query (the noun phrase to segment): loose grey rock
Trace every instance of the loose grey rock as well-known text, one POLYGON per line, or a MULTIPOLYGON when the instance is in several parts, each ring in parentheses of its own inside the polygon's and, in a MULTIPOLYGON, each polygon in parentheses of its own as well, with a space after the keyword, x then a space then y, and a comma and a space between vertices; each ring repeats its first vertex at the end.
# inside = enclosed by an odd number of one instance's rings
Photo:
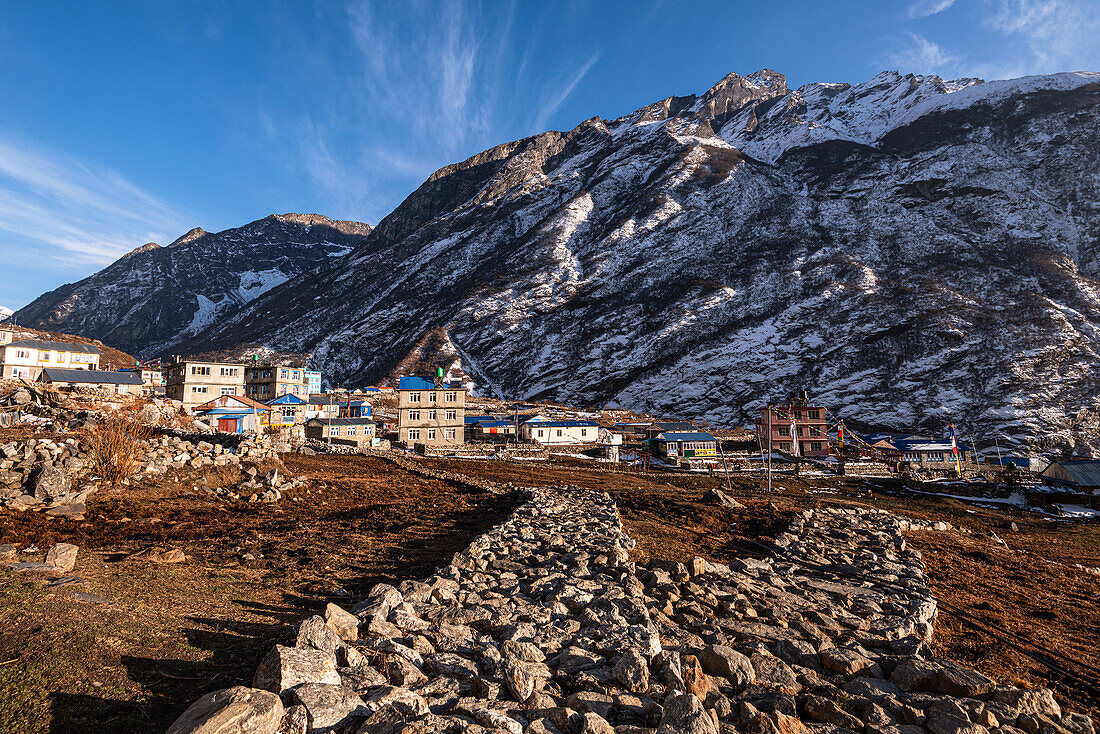
POLYGON ((284 713, 284 706, 279 697, 271 692, 238 686, 209 693, 196 701, 169 727, 167 734, 275 734, 284 713))

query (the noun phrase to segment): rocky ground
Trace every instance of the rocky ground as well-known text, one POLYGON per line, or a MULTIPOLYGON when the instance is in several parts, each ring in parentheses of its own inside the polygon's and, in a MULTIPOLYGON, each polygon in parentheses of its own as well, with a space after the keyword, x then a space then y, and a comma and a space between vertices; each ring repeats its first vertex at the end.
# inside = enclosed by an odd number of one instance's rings
MULTIPOLYGON (((274 505, 230 502, 203 492, 199 468, 149 478, 139 486, 92 495, 84 522, 0 511, 0 543, 35 544, 43 553, 53 542, 68 541, 81 547, 71 584, 1 576, 0 686, 11 693, 0 704, 0 731, 163 730, 203 692, 251 683, 259 661, 275 642, 294 645, 294 627, 332 601, 350 610, 380 580, 399 588, 401 580, 426 578, 479 534, 501 523, 516 505, 512 499, 403 470, 377 457, 283 456, 290 470, 310 480, 274 505), (182 563, 162 564, 129 556, 150 547, 181 549, 188 558, 182 563), (78 601, 76 590, 95 595, 107 603, 78 601)), ((713 565, 764 555, 749 541, 778 538, 803 509, 881 505, 926 520, 945 519, 974 533, 916 533, 907 542, 923 551, 928 581, 936 598, 953 601, 1098 664, 1087 640, 1100 629, 1100 580, 1073 565, 1099 566, 1100 533, 1095 526, 1055 524, 1015 511, 975 510, 955 502, 868 495, 866 485, 838 480, 788 480, 770 497, 761 498, 757 481, 742 477, 732 488, 743 510, 717 506, 702 499, 719 481, 705 476, 613 475, 568 463, 530 465, 435 460, 427 463, 433 471, 529 485, 572 484, 610 493, 621 515, 631 559, 656 574, 655 560, 690 562, 697 555, 713 565), (994 546, 986 533, 995 527, 1010 547, 994 546), (958 562, 966 553, 980 553, 968 565, 958 562), (1011 519, 1019 524, 1017 534, 1002 528, 1011 519), (1003 594, 1011 587, 1029 606, 1003 594), (1048 618, 1031 616, 1045 608, 1048 618)), ((941 612, 933 650, 1002 681, 1052 686, 1042 669, 959 627, 941 612)), ((658 630, 661 618, 645 607, 658 630)), ((1060 701, 1067 692, 1054 683, 1060 701)))

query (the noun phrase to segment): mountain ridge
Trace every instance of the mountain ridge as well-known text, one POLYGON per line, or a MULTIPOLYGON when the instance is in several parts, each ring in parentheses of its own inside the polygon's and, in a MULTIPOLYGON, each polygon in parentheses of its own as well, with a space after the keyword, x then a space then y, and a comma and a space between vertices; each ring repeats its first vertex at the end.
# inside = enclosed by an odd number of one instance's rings
POLYGON ((729 74, 703 94, 666 98, 609 121, 592 117, 569 131, 550 131, 499 145, 436 171, 350 251, 323 271, 305 271, 178 343, 178 349, 200 351, 246 341, 313 355, 313 363, 339 382, 383 380, 428 333, 487 391, 515 398, 543 397, 579 404, 617 404, 657 414, 691 415, 718 423, 745 423, 761 405, 805 387, 847 419, 903 430, 937 430, 954 421, 1041 447, 1092 452, 1098 444, 1100 407, 1093 371, 1100 337, 1098 184, 1088 173, 1098 166, 1100 73, 1074 72, 993 83, 884 72, 859 85, 812 83, 791 91, 780 73, 764 70, 745 76, 729 74))

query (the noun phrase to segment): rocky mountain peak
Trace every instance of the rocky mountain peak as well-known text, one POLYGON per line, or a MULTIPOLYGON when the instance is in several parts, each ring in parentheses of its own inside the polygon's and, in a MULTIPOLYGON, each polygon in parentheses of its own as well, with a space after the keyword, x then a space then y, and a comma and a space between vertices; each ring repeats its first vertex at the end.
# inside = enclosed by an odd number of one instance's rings
POLYGON ((150 251, 161 249, 160 245, 154 242, 150 242, 133 249, 122 256, 123 258, 150 251))
POLYGON ((204 236, 208 235, 209 233, 200 227, 195 227, 171 243, 168 247, 176 247, 185 245, 195 241, 204 236))
POLYGON ((747 76, 742 76, 734 72, 728 74, 701 96, 694 108, 696 117, 721 123, 732 114, 751 104, 787 94, 789 91, 785 75, 768 69, 762 69, 747 76))

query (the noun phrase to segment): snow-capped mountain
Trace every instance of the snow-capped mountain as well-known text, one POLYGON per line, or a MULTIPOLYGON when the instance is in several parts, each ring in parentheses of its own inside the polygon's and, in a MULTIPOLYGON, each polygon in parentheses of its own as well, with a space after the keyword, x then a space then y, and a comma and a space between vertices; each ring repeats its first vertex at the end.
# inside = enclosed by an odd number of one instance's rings
POLYGON ((553 131, 501 145, 434 173, 349 254, 322 272, 307 272, 271 290, 178 347, 184 353, 252 341, 290 352, 313 352, 313 364, 344 385, 382 380, 415 351, 421 363, 428 344, 455 355, 482 391, 518 398, 552 398, 580 405, 615 405, 727 424, 747 421, 759 405, 805 388, 847 420, 908 431, 937 431, 954 421, 964 434, 1014 436, 1043 447, 1074 447, 1085 453, 1100 442, 1100 390, 1093 372, 1100 343, 1100 73, 1065 73, 1000 82, 956 81, 886 72, 862 84, 811 84, 791 91, 781 73, 765 70, 746 76, 730 74, 702 96, 670 97, 615 120, 591 118, 568 132, 553 131))
POLYGON ((349 251, 371 231, 369 226, 358 222, 336 221, 314 214, 273 215, 238 228, 212 234, 196 227, 166 247, 151 242, 135 249, 105 269, 77 283, 66 285, 42 296, 18 312, 19 322, 35 328, 70 332, 97 339, 144 358, 160 353, 186 337, 192 337, 272 288, 307 271, 325 267, 349 251))
POLYGON ((0 306, 0 321, 5 321, 15 312, 11 309, 6 307, 0 306))

